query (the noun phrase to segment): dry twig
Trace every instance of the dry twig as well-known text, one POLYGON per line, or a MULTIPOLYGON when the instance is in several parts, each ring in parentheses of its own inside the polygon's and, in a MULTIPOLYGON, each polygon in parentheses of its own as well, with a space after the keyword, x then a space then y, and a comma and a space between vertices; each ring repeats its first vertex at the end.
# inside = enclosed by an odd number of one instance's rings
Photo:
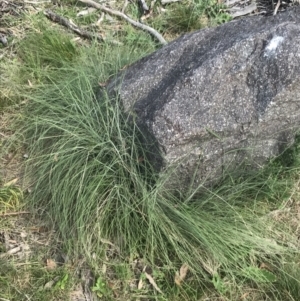
POLYGON ((30 214, 30 212, 26 211, 22 211, 18 212, 10 212, 2 214, 0 214, 0 217, 13 216, 25 214, 30 214))
POLYGON ((178 2, 182 0, 161 0, 161 4, 164 5, 171 3, 178 2))
POLYGON ((148 32, 156 38, 162 45, 166 45, 167 43, 163 36, 154 29, 151 27, 141 23, 133 20, 123 13, 122 12, 111 9, 105 6, 95 2, 91 0, 80 0, 80 2, 84 3, 91 6, 101 10, 106 13, 120 17, 124 19, 131 24, 136 27, 146 31, 148 32))
POLYGON ((281 1, 279 0, 278 1, 275 8, 273 15, 276 15, 281 3, 281 1))
POLYGON ((89 39, 96 39, 100 42, 104 41, 103 37, 99 35, 96 35, 85 30, 81 29, 75 24, 71 22, 65 18, 56 14, 50 10, 45 10, 44 13, 50 20, 66 27, 70 29, 74 32, 78 34, 80 36, 89 39))

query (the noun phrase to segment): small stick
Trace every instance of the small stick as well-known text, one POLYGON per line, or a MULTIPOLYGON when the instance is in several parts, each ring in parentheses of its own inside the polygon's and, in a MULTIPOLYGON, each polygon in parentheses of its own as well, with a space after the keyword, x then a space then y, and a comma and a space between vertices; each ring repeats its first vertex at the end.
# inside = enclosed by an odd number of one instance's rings
POLYGON ((109 14, 117 16, 122 18, 134 26, 143 30, 147 31, 155 37, 162 45, 166 45, 167 43, 166 41, 161 34, 151 27, 141 23, 133 20, 123 13, 122 12, 111 9, 105 6, 95 2, 91 0, 78 0, 81 2, 101 10, 109 14))
POLYGON ((278 1, 275 8, 273 15, 276 15, 281 3, 281 1, 279 0, 278 1))
POLYGON ((47 3, 51 3, 51 0, 39 1, 34 1, 24 0, 25 3, 30 4, 36 4, 34 5, 38 4, 47 3))
POLYGON ((26 211, 21 211, 19 212, 10 212, 2 214, 0 214, 0 217, 10 216, 14 216, 24 214, 30 214, 30 212, 26 211))
POLYGON ((161 0, 161 4, 164 5, 171 3, 178 2, 182 0, 161 0))

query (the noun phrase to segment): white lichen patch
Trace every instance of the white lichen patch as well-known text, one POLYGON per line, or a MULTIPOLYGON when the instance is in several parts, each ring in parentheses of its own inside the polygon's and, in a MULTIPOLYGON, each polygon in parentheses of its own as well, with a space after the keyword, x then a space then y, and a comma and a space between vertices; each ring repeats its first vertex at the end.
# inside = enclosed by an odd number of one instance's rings
POLYGON ((268 44, 265 49, 265 56, 269 56, 270 54, 274 54, 276 49, 277 49, 280 44, 284 41, 284 38, 280 36, 274 36, 268 44))

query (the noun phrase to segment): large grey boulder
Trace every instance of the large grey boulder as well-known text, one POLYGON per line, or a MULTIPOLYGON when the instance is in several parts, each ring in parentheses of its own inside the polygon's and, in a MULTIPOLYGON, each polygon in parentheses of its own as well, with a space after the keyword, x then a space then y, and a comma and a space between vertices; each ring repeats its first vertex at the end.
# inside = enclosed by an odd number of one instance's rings
POLYGON ((109 82, 107 88, 109 94, 119 94, 124 111, 134 117, 145 136, 145 148, 151 151, 150 159, 157 170, 174 170, 171 183, 175 188, 184 189, 193 181, 195 186, 201 183, 215 183, 226 173, 240 170, 244 168, 259 168, 265 164, 268 159, 278 155, 294 142, 295 134, 300 124, 300 6, 277 15, 269 17, 260 16, 246 18, 228 23, 216 28, 204 29, 181 37, 132 65, 109 82))

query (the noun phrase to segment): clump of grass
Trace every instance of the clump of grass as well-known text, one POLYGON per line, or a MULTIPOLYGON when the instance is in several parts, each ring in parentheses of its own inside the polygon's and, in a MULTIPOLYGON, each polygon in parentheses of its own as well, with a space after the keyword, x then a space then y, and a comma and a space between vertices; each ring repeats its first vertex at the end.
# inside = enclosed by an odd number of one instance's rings
POLYGON ((202 7, 196 6, 192 3, 189 2, 184 5, 176 4, 171 8, 166 17, 165 26, 167 27, 167 31, 176 32, 186 32, 199 29, 205 26, 203 16, 204 18, 204 10, 202 7))
POLYGON ((21 189, 18 187, 14 185, 5 185, 1 187, 0 188, 0 214, 5 213, 8 211, 13 211, 18 210, 21 206, 21 202, 23 198, 23 194, 21 189))
MULTIPOLYGON (((231 19, 230 15, 226 11, 226 7, 218 2, 213 0, 209 0, 203 1, 194 0, 192 1, 185 1, 185 3, 176 3, 167 7, 168 12, 164 18, 163 26, 167 32, 173 32, 177 33, 188 32, 200 29, 209 25, 216 25, 224 23, 230 21, 231 19)), ((155 24, 155 19, 153 23, 155 24)), ((161 23, 162 21, 158 22, 161 23)))
MULTIPOLYGON (((20 133, 28 150, 27 175, 33 183, 33 192, 29 200, 32 206, 45 209, 55 223, 68 251, 77 254, 84 254, 95 267, 107 257, 107 244, 115 248, 111 259, 141 258, 155 271, 163 271, 164 277, 160 283, 166 296, 201 296, 206 289, 211 289, 229 300, 235 300, 241 286, 263 289, 265 295, 275 296, 278 301, 286 295, 287 281, 289 273, 285 263, 298 252, 293 246, 287 247, 285 241, 293 242, 293 236, 285 233, 275 226, 261 210, 265 206, 266 214, 271 207, 264 200, 272 201, 276 208, 284 187, 288 188, 289 172, 295 171, 295 167, 284 169, 281 160, 274 161, 270 167, 253 176, 225 182, 218 188, 196 197, 198 191, 192 191, 181 199, 164 190, 164 177, 158 177, 146 160, 147 156, 140 143, 141 134, 134 122, 125 115, 118 99, 108 98, 104 92, 100 98, 98 94, 99 85, 124 65, 145 54, 145 49, 152 48, 146 44, 142 50, 130 44, 120 49, 106 45, 97 50, 93 47, 77 54, 76 61, 59 55, 49 60, 44 59, 44 47, 51 55, 51 47, 58 52, 56 43, 40 43, 35 57, 26 54, 29 48, 23 50, 25 63, 35 72, 37 68, 50 68, 52 71, 31 94, 26 96, 29 101, 21 123, 22 127, 20 133), (173 281, 175 273, 185 262, 189 267, 189 275, 180 289, 176 287, 173 281), (262 264, 271 267, 267 272, 261 268, 262 264), (278 291, 279 283, 283 289, 278 291)), ((299 282, 295 279, 293 291, 298 292, 299 282)), ((296 151, 293 156, 299 156, 296 151)))
POLYGON ((71 41, 71 37, 65 33, 56 29, 49 29, 43 24, 39 23, 37 25, 39 32, 29 33, 26 38, 21 41, 18 48, 18 55, 24 64, 20 71, 20 75, 24 81, 33 80, 40 82, 45 81, 50 75, 53 69, 61 68, 66 62, 70 63, 80 56, 75 44, 71 41))

